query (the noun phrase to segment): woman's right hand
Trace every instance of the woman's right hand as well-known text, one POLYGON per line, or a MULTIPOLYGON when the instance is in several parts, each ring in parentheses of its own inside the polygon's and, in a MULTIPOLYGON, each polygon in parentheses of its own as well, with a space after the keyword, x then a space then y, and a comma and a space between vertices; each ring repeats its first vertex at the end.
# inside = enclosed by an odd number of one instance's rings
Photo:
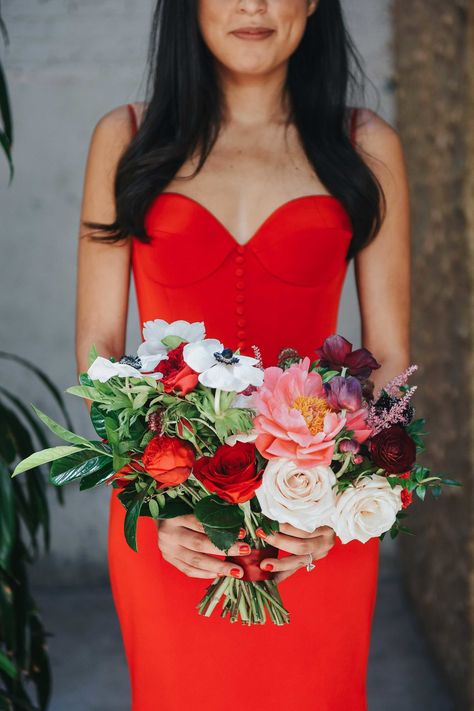
MULTIPOLYGON (((216 555, 225 555, 223 551, 214 546, 204 532, 203 526, 192 513, 168 519, 160 520, 158 526, 158 545, 164 559, 190 577, 207 578, 223 577, 229 575, 240 579, 243 574, 243 569, 234 563, 214 557, 216 555)), ((248 544, 237 542, 229 550, 227 554, 231 556, 246 555, 251 551, 248 544)), ((240 533, 245 535, 243 528, 240 533)))

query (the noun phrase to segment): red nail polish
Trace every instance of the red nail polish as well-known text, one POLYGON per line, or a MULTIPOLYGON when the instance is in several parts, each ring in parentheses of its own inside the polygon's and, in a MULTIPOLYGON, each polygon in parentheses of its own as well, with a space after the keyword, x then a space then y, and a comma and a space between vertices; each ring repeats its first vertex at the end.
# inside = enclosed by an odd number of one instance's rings
POLYGON ((247 544, 241 544, 239 547, 239 553, 245 555, 249 554, 251 549, 250 550, 250 546, 247 544))
POLYGON ((256 531, 256 535, 263 539, 267 538, 267 534, 264 532, 262 528, 257 528, 256 531))
POLYGON ((244 539, 247 534, 246 530, 243 528, 242 528, 239 530, 238 539, 244 539))
POLYGON ((236 578, 240 578, 241 577, 241 573, 240 569, 236 568, 232 568, 230 572, 231 575, 236 578))
POLYGON ((264 570, 269 572, 273 570, 274 566, 272 565, 274 564, 268 563, 263 566, 263 568, 264 570))

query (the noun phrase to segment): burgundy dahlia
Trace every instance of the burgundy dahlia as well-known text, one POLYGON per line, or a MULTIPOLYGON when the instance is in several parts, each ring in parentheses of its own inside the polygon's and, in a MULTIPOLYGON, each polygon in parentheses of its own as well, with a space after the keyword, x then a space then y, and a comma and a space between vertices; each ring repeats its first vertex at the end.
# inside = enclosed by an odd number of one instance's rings
POLYGON ((405 472, 411 468, 415 461, 416 457, 416 447, 415 443, 406 431, 402 425, 395 424, 383 429, 370 439, 369 447, 371 458, 375 465, 385 470, 386 472, 395 474, 405 472))

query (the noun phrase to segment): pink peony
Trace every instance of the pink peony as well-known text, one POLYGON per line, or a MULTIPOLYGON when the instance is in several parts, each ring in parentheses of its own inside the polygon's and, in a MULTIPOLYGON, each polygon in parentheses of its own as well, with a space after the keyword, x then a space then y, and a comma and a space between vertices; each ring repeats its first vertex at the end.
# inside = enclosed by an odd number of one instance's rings
MULTIPOLYGON (((276 367, 265 368, 263 385, 251 395, 251 406, 258 412, 253 424, 257 435, 255 444, 260 453, 267 459, 272 459, 277 457, 290 459, 299 466, 329 465, 332 460, 336 436, 346 424, 346 417, 332 410, 327 401, 324 386, 320 374, 316 372, 309 372, 310 359, 306 357, 300 362, 292 365, 286 370, 276 367)), ((356 411, 352 416, 360 414, 356 411)))

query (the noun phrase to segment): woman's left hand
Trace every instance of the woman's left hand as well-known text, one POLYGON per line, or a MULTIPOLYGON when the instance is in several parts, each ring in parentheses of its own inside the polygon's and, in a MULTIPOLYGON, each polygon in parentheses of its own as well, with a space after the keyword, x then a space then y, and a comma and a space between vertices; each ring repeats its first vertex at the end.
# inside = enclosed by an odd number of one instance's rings
POLYGON ((263 529, 257 529, 257 534, 269 544, 292 554, 281 558, 266 558, 261 561, 260 566, 263 570, 270 570, 267 566, 272 565, 271 571, 276 573, 274 580, 278 583, 285 579, 302 567, 307 566, 310 553, 313 560, 321 559, 327 555, 334 544, 336 535, 334 529, 329 526, 322 526, 309 533, 288 524, 280 524, 280 532, 272 534, 264 534, 263 529))

